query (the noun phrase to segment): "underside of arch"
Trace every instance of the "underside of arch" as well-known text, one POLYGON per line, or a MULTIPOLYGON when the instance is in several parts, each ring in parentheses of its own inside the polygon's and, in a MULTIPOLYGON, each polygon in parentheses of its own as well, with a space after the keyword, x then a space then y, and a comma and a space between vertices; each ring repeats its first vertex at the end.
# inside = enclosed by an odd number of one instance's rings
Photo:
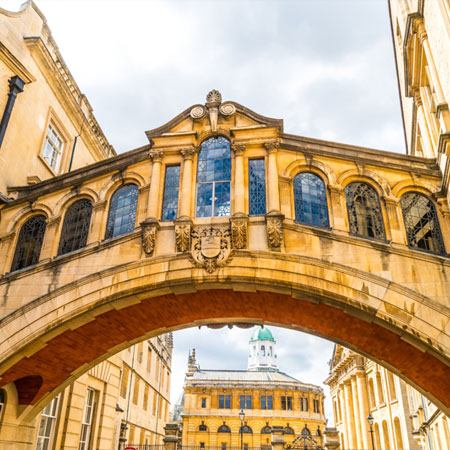
POLYGON ((5 372, 0 380, 3 385, 15 381, 21 403, 41 407, 59 389, 96 363, 120 350, 124 343, 131 343, 142 337, 209 322, 228 321, 265 322, 306 331, 325 337, 348 346, 395 370, 397 374, 417 387, 446 412, 450 413, 450 367, 430 353, 423 351, 407 342, 387 327, 365 320, 357 315, 325 303, 317 303, 274 292, 263 291, 251 292, 235 291, 231 289, 204 289, 194 293, 172 294, 144 299, 119 309, 109 309, 74 329, 68 329, 49 340, 45 346, 18 361, 5 372))

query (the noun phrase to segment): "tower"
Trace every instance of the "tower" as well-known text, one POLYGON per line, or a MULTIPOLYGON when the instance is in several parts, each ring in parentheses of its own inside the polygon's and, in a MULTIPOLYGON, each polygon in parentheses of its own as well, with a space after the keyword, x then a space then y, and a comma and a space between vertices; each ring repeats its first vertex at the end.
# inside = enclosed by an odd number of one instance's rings
POLYGON ((257 327, 254 332, 249 342, 250 348, 248 363, 248 370, 257 371, 278 371, 276 350, 276 342, 273 337, 271 331, 267 328, 257 327))

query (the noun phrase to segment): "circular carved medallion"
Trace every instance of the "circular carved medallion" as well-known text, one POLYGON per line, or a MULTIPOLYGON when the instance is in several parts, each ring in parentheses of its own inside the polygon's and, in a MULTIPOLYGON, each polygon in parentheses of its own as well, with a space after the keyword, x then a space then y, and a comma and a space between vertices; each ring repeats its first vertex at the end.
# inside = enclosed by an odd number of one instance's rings
POLYGON ((222 104, 221 103, 219 110, 222 115, 226 116, 233 115, 236 111, 236 109, 234 105, 230 102, 226 102, 222 104))
POLYGON ((202 118, 205 114, 206 113, 206 109, 204 106, 200 105, 196 105, 191 109, 190 114, 193 119, 198 119, 202 118))

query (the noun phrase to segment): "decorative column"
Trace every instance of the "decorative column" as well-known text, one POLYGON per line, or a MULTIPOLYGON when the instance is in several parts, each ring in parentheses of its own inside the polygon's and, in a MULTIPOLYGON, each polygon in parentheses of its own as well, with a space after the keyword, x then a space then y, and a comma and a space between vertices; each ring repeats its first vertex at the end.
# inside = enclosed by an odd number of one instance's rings
POLYGON ((386 206, 386 210, 388 218, 388 222, 390 231, 391 239, 392 242, 401 244, 406 245, 406 237, 402 227, 400 218, 399 217, 400 200, 398 198, 389 196, 384 196, 383 198, 386 206))
POLYGON ((354 419, 354 430, 356 430, 356 437, 355 448, 363 448, 361 426, 362 419, 360 415, 359 402, 359 397, 357 391, 356 382, 356 378, 352 376, 351 381, 352 402, 354 419))
POLYGON ((42 246, 40 255, 39 262, 48 261, 57 254, 57 248, 58 244, 57 237, 58 228, 61 221, 61 216, 52 216, 46 220, 46 227, 42 246))
POLYGON ((234 213, 230 219, 232 238, 232 248, 237 249, 243 249, 247 247, 248 235, 248 215, 245 214, 245 189, 244 166, 244 159, 243 155, 246 147, 244 144, 234 144, 231 147, 235 156, 234 191, 233 195, 234 203, 234 213))
POLYGON ((356 437, 355 435, 353 411, 351 395, 351 389, 350 382, 346 381, 344 384, 344 395, 346 414, 346 426, 348 433, 348 445, 350 449, 356 449, 356 437))
POLYGON ((145 253, 150 256, 154 253, 157 232, 159 228, 159 223, 157 218, 160 195, 161 170, 163 153, 162 151, 150 150, 149 155, 153 162, 152 171, 152 175, 148 199, 147 212, 147 217, 141 224, 141 231, 142 245, 145 253))
POLYGON ((349 449, 350 447, 349 443, 350 441, 350 437, 348 428, 346 404, 344 398, 344 386, 342 383, 338 388, 340 404, 341 408, 340 411, 341 415, 340 415, 342 427, 343 429, 343 445, 345 449, 349 449))
POLYGON ((197 148, 191 147, 179 150, 184 159, 181 187, 181 203, 179 206, 179 217, 174 221, 175 225, 175 234, 176 252, 189 252, 191 245, 191 238, 192 220, 191 215, 192 193, 192 175, 193 159, 197 148))
POLYGON ((339 185, 329 185, 328 187, 330 191, 332 212, 333 218, 333 229, 348 232, 349 228, 346 221, 345 212, 346 211, 345 204, 345 199, 344 188, 339 185))
POLYGON ((357 393, 358 391, 359 408, 361 419, 363 448, 370 448, 369 425, 368 427, 367 418, 369 414, 368 402, 367 393, 367 386, 365 377, 364 373, 359 373, 356 375, 357 393))
POLYGON ((284 216, 280 211, 279 187, 276 154, 280 144, 276 141, 272 141, 264 143, 268 156, 268 212, 266 215, 268 245, 271 250, 280 251, 282 246, 284 234, 283 227, 284 216))
POLYGON ((12 260, 11 255, 13 250, 12 247, 16 233, 15 231, 11 231, 2 235, 0 238, 0 261, 2 262, 0 265, 0 270, 1 270, 0 274, 4 274, 10 270, 10 265, 12 264, 12 260))
POLYGON ((88 236, 87 245, 100 242, 101 238, 100 234, 102 229, 103 229, 102 225, 107 202, 105 201, 98 202, 93 204, 92 217, 91 215, 90 231, 88 236))

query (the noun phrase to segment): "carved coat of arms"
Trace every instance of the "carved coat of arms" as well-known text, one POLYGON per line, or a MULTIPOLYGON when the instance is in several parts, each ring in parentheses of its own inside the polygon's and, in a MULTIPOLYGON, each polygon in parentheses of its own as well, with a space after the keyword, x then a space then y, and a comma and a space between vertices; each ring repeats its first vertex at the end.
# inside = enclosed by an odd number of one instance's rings
POLYGON ((191 233, 191 256, 197 266, 204 267, 208 273, 212 273, 219 267, 224 265, 230 260, 231 248, 231 231, 227 228, 204 227, 199 229, 193 229, 191 233))

